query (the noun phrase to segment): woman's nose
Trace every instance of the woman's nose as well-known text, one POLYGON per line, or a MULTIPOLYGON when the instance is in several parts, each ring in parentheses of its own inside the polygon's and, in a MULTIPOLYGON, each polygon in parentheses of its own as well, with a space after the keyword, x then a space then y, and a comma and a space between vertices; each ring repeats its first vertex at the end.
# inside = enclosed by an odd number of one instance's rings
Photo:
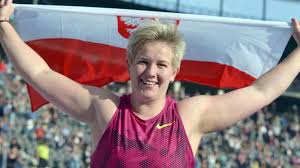
POLYGON ((146 69, 146 74, 152 77, 155 76, 156 76, 157 72, 157 67, 155 65, 151 64, 149 64, 146 69))

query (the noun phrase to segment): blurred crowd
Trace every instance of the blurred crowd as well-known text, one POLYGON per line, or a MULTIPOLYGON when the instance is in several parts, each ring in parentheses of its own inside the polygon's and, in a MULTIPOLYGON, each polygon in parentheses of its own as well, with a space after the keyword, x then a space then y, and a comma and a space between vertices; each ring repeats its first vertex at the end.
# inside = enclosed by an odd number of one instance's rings
MULTIPOLYGON (((264 108, 250 118, 239 122, 236 125, 225 130, 209 134, 202 140, 198 156, 200 157, 202 167, 239 167, 243 168, 249 167, 253 168, 268 167, 281 168, 300 167, 300 128, 298 106, 293 106, 293 109, 276 114, 275 109, 269 106, 264 108)), ((273 107, 277 107, 274 103, 273 107)))
MULTIPOLYGON (((20 77, 15 75, 10 64, 7 64, 4 71, 0 73, 0 168, 55 167, 77 168, 88 167, 91 153, 90 138, 90 131, 87 126, 80 122, 74 121, 51 105, 44 106, 36 112, 32 113, 30 109, 30 105, 25 84, 20 77)), ((300 167, 300 115, 298 105, 287 105, 284 110, 278 108, 276 102, 262 109, 257 113, 246 119, 225 130, 205 135, 201 142, 197 155, 197 163, 196 167, 210 168, 219 167, 249 167, 253 168, 274 167, 300 167)), ((178 100, 194 95, 203 94, 224 94, 223 90, 200 89, 188 90, 191 85, 189 85, 179 82, 174 82, 170 88, 168 94, 178 100)), ((105 86, 119 95, 130 93, 130 83, 125 84, 115 83, 105 86)))

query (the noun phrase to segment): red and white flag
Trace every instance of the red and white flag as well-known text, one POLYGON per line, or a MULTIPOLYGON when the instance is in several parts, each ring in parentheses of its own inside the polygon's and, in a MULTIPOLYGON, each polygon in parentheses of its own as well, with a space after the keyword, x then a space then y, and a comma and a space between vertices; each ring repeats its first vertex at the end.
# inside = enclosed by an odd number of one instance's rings
MULTIPOLYGON (((131 32, 135 30, 143 20, 158 18, 163 22, 169 22, 177 24, 179 31, 183 34, 187 44, 187 50, 182 62, 180 71, 176 78, 178 80, 190 81, 210 86, 222 88, 240 88, 249 85, 257 78, 277 64, 291 36, 292 31, 288 23, 230 18, 161 12, 116 9, 83 7, 75 7, 40 5, 18 5, 15 8, 14 20, 16 29, 26 43, 44 58, 52 69, 82 84, 98 86, 103 86, 113 81, 118 82, 125 82, 129 80, 126 62, 126 49, 128 38, 131 32)), ((48 102, 29 86, 29 93, 31 101, 33 111, 48 102)))

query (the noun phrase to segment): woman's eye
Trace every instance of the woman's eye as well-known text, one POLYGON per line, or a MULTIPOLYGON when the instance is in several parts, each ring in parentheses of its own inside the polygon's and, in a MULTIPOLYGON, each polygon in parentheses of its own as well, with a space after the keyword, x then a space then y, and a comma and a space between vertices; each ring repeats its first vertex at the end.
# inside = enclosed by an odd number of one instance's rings
POLYGON ((167 65, 165 64, 158 64, 159 67, 167 67, 167 65))
POLYGON ((147 64, 147 62, 145 61, 138 61, 138 64, 147 64))

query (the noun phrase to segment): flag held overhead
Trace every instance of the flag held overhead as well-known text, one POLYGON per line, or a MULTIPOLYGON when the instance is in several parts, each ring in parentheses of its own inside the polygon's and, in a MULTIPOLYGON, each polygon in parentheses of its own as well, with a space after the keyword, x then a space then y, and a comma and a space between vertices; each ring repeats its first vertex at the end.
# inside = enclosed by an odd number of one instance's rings
MULTIPOLYGON (((184 14, 160 12, 84 7, 73 7, 42 5, 22 5, 16 4, 14 19, 16 29, 24 41, 43 57, 50 67, 54 70, 82 84, 98 86, 103 86, 113 81, 120 82, 125 82, 129 80, 126 62, 126 49, 128 37, 145 19, 154 19, 158 18, 163 22, 173 23, 177 25, 179 30, 183 35, 187 44, 187 50, 182 62, 180 72, 175 79, 189 81, 221 88, 239 88, 247 86, 278 63, 292 33, 291 27, 287 23, 281 22, 261 21, 253 20, 184 14)), ((46 102, 35 90, 28 86, 33 112, 46 102)))

